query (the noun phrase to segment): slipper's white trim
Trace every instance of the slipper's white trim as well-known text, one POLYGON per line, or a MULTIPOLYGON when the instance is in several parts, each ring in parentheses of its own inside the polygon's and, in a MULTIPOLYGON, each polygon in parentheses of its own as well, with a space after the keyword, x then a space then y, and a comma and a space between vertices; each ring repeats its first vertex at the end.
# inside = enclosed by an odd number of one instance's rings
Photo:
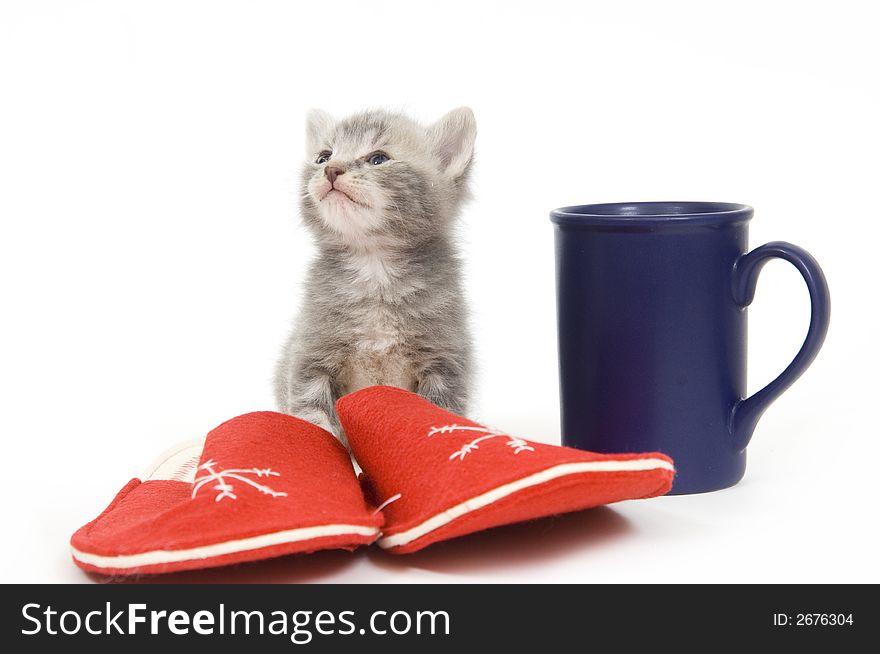
POLYGON ((452 507, 405 531, 378 539, 378 545, 386 550, 405 545, 463 516, 500 500, 518 491, 544 483, 560 477, 587 472, 605 472, 644 471, 658 469, 674 470, 674 466, 664 459, 649 458, 651 459, 610 460, 561 464, 492 489, 452 507))
POLYGON ((331 524, 318 526, 298 528, 186 549, 176 550, 158 550, 126 555, 104 556, 81 551, 71 547, 72 556, 80 562, 100 568, 115 569, 128 569, 150 565, 174 563, 193 560, 202 560, 223 555, 243 552, 281 544, 298 542, 322 537, 346 535, 376 536, 379 532, 378 528, 369 526, 341 524, 331 524))
POLYGON ((139 478, 143 481, 152 480, 173 480, 193 483, 198 463, 206 440, 202 438, 176 444, 161 454, 147 469, 139 478))

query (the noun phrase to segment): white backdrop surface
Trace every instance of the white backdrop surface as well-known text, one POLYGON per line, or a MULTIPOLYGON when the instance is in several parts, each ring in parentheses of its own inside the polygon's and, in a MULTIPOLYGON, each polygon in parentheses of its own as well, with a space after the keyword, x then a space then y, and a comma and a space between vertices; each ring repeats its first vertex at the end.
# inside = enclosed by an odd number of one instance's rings
MULTIPOLYGON (((306 109, 317 106, 339 115, 376 105, 405 110, 428 122, 462 103, 473 107, 479 126, 473 200, 461 218, 461 233, 480 369, 473 416, 535 440, 558 441, 558 423, 551 207, 622 200, 691 199, 742 202, 756 207, 750 243, 786 239, 809 249, 826 269, 834 311, 826 347, 810 370, 762 419, 751 447, 748 475, 738 487, 713 494, 633 502, 472 536, 403 559, 371 551, 316 554, 172 578, 197 581, 473 581, 477 582, 614 581, 879 581, 877 376, 878 88, 875 8, 868 2, 401 2, 71 2, 0 3, 0 330, 0 399, 4 453, 0 582, 94 581, 71 564, 66 545, 71 532, 101 511, 120 487, 170 444, 200 435, 237 413, 272 407, 272 367, 299 301, 297 289, 313 247, 297 221, 297 186, 306 109)), ((777 261, 764 270, 750 315, 750 389, 758 389, 788 364, 804 336, 809 315, 808 294, 795 269, 777 261)))

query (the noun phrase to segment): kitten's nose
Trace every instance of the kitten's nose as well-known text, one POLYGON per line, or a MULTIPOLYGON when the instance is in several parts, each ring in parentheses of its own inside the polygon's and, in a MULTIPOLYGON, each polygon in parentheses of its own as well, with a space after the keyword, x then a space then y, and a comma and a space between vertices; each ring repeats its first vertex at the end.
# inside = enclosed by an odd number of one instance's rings
POLYGON ((343 175, 345 171, 343 168, 334 166, 327 166, 325 169, 325 175, 332 185, 335 181, 338 176, 343 175))

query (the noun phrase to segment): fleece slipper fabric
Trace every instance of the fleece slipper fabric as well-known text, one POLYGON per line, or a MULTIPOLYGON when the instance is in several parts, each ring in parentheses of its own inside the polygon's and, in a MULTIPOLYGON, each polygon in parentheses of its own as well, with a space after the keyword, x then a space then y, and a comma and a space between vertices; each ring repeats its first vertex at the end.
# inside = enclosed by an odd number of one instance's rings
POLYGON ((501 525, 603 505, 628 499, 645 498, 666 494, 671 488, 674 472, 672 460, 663 454, 602 454, 528 441, 484 426, 439 408, 413 392, 377 385, 340 398, 336 409, 355 457, 364 471, 364 485, 372 500, 384 504, 385 525, 378 545, 393 553, 412 553, 436 542, 501 525))
POLYGON ((306 421, 275 412, 254 412, 231 419, 210 432, 204 441, 186 443, 165 453, 143 477, 130 480, 101 515, 71 536, 72 559, 83 569, 104 574, 121 575, 168 572, 225 565, 295 553, 338 548, 350 550, 376 540, 383 518, 367 506, 346 448, 328 432, 306 421))

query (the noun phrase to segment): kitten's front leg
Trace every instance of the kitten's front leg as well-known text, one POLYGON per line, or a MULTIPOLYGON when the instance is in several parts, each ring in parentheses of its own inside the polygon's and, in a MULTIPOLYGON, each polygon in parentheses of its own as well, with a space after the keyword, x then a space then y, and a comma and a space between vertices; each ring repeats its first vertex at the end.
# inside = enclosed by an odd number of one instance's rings
POLYGON ((417 393, 436 405, 458 415, 464 415, 466 411, 469 392, 469 381, 465 367, 461 365, 453 365, 438 363, 434 363, 421 371, 417 376, 417 393))
POLYGON ((332 433, 344 443, 346 443, 342 429, 335 412, 335 403, 339 396, 338 388, 329 372, 311 367, 298 367, 291 370, 283 391, 279 389, 279 408, 284 412, 312 423, 332 433))

